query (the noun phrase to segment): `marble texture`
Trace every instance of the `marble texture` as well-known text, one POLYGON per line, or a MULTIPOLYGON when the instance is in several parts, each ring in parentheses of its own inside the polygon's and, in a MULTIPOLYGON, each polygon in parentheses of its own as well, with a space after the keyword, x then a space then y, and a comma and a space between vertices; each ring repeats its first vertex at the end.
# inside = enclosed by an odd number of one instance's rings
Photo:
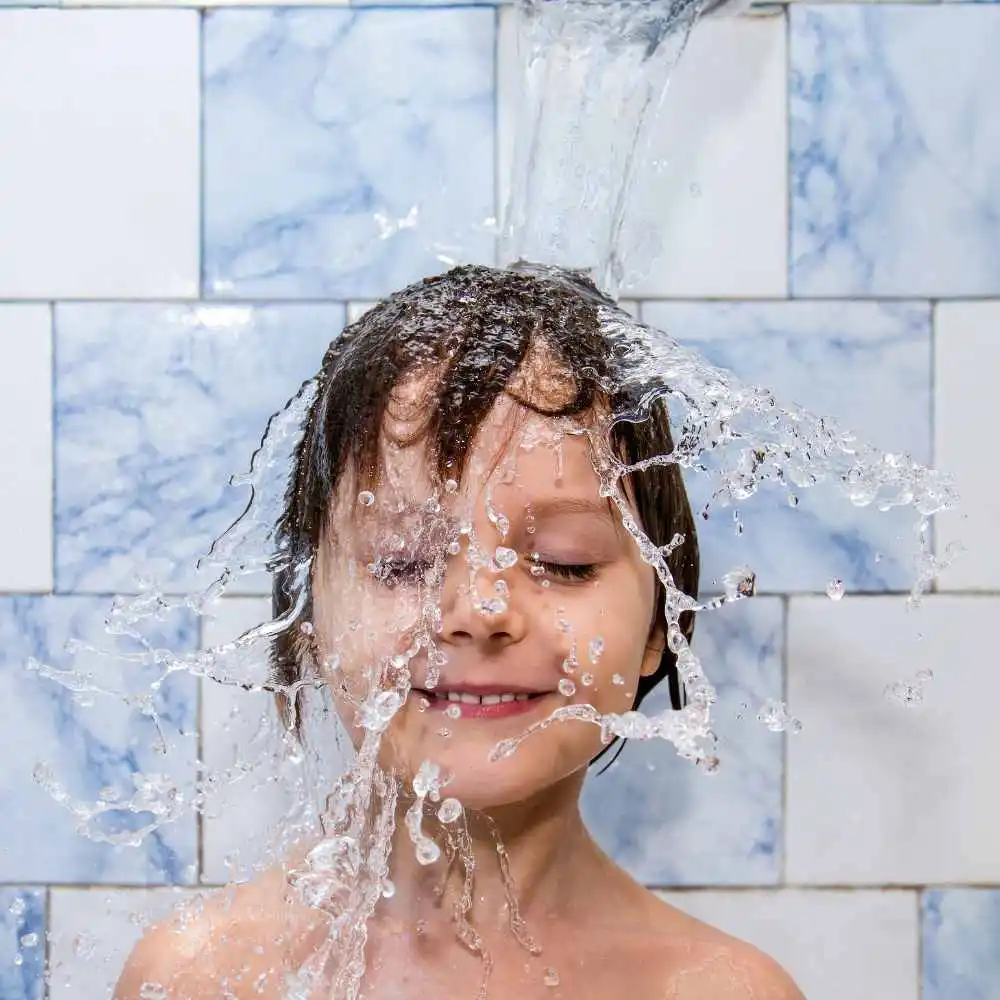
POLYGON ((444 8, 436 10, 252 10, 211 12, 205 22, 205 292, 217 296, 288 298, 318 297, 376 298, 424 275, 444 270, 451 259, 493 261, 494 240, 482 223, 494 214, 494 13, 489 9, 444 8))
MULTIPOLYGON (((832 417, 863 439, 889 451, 906 453, 923 463, 931 457, 932 354, 930 309, 926 304, 840 302, 705 303, 644 302, 642 321, 664 330, 685 345, 696 349, 711 363, 730 370, 745 381, 773 390, 781 404, 799 404, 817 415, 832 417)), ((823 592, 831 579, 842 579, 849 591, 907 590, 914 583, 914 512, 908 508, 879 513, 874 507, 857 508, 831 483, 797 491, 799 507, 789 507, 785 490, 769 485, 739 507, 745 530, 737 536, 731 508, 718 508, 698 525, 702 556, 702 587, 707 592, 720 592, 722 574, 745 562, 756 571, 760 592, 823 592)), ((691 473, 687 479, 694 509, 701 512, 713 487, 706 477, 691 473)))
POLYGON ((52 334, 51 309, 46 305, 0 304, 0 436, 0 524, 16 527, 0 535, 0 592, 43 592, 51 589, 53 580, 52 559, 52 334))
MULTIPOLYGON (((205 580, 194 571, 195 561, 246 506, 247 489, 227 486, 230 475, 245 472, 269 418, 318 370, 324 350, 343 328, 344 308, 337 304, 284 306, 163 305, 151 304, 59 304, 56 313, 56 585, 61 591, 135 591, 137 573, 170 590, 181 591, 205 580)), ((259 576, 238 579, 235 590, 267 591, 270 583, 259 576)))
POLYGON ((45 969, 45 941, 46 925, 44 892, 35 890, 6 887, 0 890, 0 995, 6 1000, 43 1000, 45 993, 44 975, 45 969))
POLYGON ((1000 294, 1000 123, 995 112, 995 96, 1000 88, 1000 6, 994 5, 919 5, 848 4, 793 7, 790 12, 791 214, 791 284, 794 295, 963 297, 1000 294))
MULTIPOLYGON (((104 619, 110 608, 108 599, 69 597, 0 597, 0 724, 8 751, 0 760, 0 797, 6 805, 0 825, 0 881, 95 883, 179 883, 194 880, 195 822, 190 810, 146 836, 139 847, 118 848, 77 833, 70 807, 78 802, 94 806, 105 791, 117 791, 125 804, 136 794, 133 776, 161 774, 185 796, 193 790, 195 755, 195 692, 192 680, 185 674, 171 674, 154 693, 149 685, 163 676, 163 669, 139 662, 135 654, 152 650, 191 651, 196 643, 194 625, 188 613, 173 612, 163 620, 138 626, 144 642, 122 638, 117 641, 105 633, 104 619), (32 776, 38 764, 46 764, 69 798, 63 805, 36 783, 32 776), (155 719, 142 713, 135 697, 152 694, 167 752, 159 751, 155 719), (54 669, 70 671, 64 685, 29 667, 31 657, 54 669), (85 650, 72 654, 64 648, 71 639, 111 655, 85 650), (114 694, 93 693, 87 688, 96 687, 114 694)), ((114 808, 91 820, 91 829, 111 836, 139 829, 151 820, 150 812, 140 808, 136 813, 114 808)))
POLYGON ((913 891, 817 890, 786 888, 775 890, 726 891, 702 890, 662 894, 671 904, 752 944, 776 959, 792 976, 808 1000, 843 1000, 847 998, 891 998, 895 1000, 917 1000, 920 996, 918 952, 918 924, 916 895, 913 891))
POLYGON ((0 156, 0 191, 17 193, 0 199, 0 298, 192 297, 198 293, 199 213, 199 23, 196 11, 126 10, 73 11, 0 9, 0 129, 5 149, 17 154, 0 156))
POLYGON ((927 890, 923 896, 923 965, 924 985, 923 1000, 994 1000, 1000 992, 1000 890, 950 888, 927 890))
MULTIPOLYGON (((706 775, 678 757, 672 745, 663 741, 627 744, 617 762, 603 774, 596 773, 604 764, 594 765, 584 790, 583 815, 596 840, 639 880, 650 885, 770 885, 778 882, 782 861, 782 803, 783 735, 771 732, 755 718, 765 700, 782 696, 783 609, 779 599, 760 598, 700 616, 693 647, 720 695, 713 714, 720 741, 721 768, 715 775, 706 775)), ((647 713, 668 703, 661 697, 642 703, 647 713)))
POLYGON ((1000 497, 993 451, 986 438, 993 423, 996 394, 996 374, 1000 369, 1000 301, 939 303, 935 310, 935 460, 938 467, 954 475, 961 500, 958 510, 937 517, 935 539, 938 557, 948 557, 948 547, 956 542, 965 548, 941 575, 938 586, 948 590, 997 590, 1000 586, 1000 497))
MULTIPOLYGON (((777 17, 708 21, 697 26, 670 82, 664 105, 654 125, 650 150, 637 170, 625 245, 646 248, 629 258, 627 294, 635 296, 783 296, 787 289, 787 170, 785 52, 785 19, 777 17), (734 170, 738 170, 739 183, 733 183, 734 170)), ((500 14, 498 151, 500 204, 502 212, 508 196, 518 75, 514 10, 507 6, 500 14)))
POLYGON ((825 598, 791 598, 788 629, 788 705, 804 728, 788 745, 786 826, 787 880, 803 884, 868 885, 986 884, 1000 881, 996 832, 1000 824, 1000 799, 992 793, 1000 767, 1000 743, 996 738, 996 706, 1000 697, 1000 674, 989 668, 1000 604, 996 597, 930 596, 914 611, 899 597, 848 597, 838 603, 825 598), (932 670, 934 679, 922 685, 923 701, 908 707, 884 697, 887 686, 905 680, 916 686, 918 671, 932 670))
POLYGON ((58 887, 51 890, 49 963, 51 978, 47 1000, 111 1000, 114 986, 131 951, 145 928, 175 914, 196 913, 200 900, 207 898, 207 892, 185 888, 127 889, 75 888, 58 887))

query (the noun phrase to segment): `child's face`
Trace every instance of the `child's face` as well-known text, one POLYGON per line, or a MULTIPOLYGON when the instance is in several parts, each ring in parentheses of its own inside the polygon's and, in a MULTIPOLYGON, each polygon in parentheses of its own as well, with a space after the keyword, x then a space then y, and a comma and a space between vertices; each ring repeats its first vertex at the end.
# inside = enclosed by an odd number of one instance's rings
POLYGON ((405 448, 391 442, 412 430, 420 413, 418 386, 409 387, 413 409, 404 401, 389 411, 382 446, 384 469, 374 500, 346 481, 331 512, 332 537, 317 555, 313 583, 316 641, 342 717, 357 744, 364 733, 356 726, 357 704, 377 676, 380 688, 393 688, 392 658, 406 651, 422 628, 434 639, 431 655, 425 647, 408 661, 412 688, 383 741, 381 762, 412 777, 425 759, 453 776, 444 793, 477 810, 522 801, 575 774, 580 781, 588 763, 602 748, 599 727, 582 721, 562 721, 529 736, 513 755, 492 763, 488 755, 498 741, 514 737, 565 704, 591 704, 601 713, 629 711, 640 675, 655 672, 660 659, 659 643, 649 644, 654 598, 654 576, 599 489, 592 441, 581 424, 539 417, 503 396, 470 448, 462 485, 435 493, 423 441, 405 448), (485 702, 459 704, 459 718, 444 692, 478 694, 485 702), (445 656, 436 687, 431 687, 431 656, 445 656), (491 695, 531 694, 531 698, 493 702, 491 695))

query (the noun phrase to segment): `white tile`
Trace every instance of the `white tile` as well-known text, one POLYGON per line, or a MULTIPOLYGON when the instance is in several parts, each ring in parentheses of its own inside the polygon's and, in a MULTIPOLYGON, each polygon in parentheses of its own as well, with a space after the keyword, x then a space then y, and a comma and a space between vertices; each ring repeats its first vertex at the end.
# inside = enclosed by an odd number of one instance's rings
POLYGON ((948 544, 958 540, 965 549, 939 579, 941 589, 1000 588, 1000 485, 992 452, 992 419, 996 398, 994 375, 1000 368, 1000 301, 941 303, 935 312, 935 467, 954 474, 961 501, 960 509, 941 516, 937 522, 936 538, 939 557, 945 554, 948 544))
POLYGON ((632 219, 654 219, 662 229, 662 248, 648 265, 648 273, 626 286, 635 295, 682 297, 782 297, 787 291, 787 155, 785 21, 783 16, 722 19, 697 25, 672 79, 651 147, 651 161, 661 166, 640 168, 631 209, 632 219))
MULTIPOLYGON (((787 174, 785 24, 782 16, 709 20, 697 26, 672 78, 643 164, 638 168, 624 244, 626 248, 644 243, 650 227, 658 231, 661 248, 652 257, 634 253, 626 262, 626 293, 636 296, 705 297, 783 297, 787 288, 787 174)), ((498 139, 500 207, 506 206, 513 153, 513 114, 518 75, 514 11, 501 12, 498 139)))
POLYGON ((178 906, 195 907, 204 894, 190 889, 77 889, 55 888, 51 891, 50 918, 49 966, 51 976, 48 1000, 108 1000, 131 950, 147 926, 165 919, 178 906))
POLYGON ((0 592, 45 592, 52 588, 52 334, 50 308, 40 305, 0 305, 0 484, 0 522, 7 526, 0 542, 0 592))
POLYGON ((982 596, 938 596, 925 598, 918 610, 909 610, 903 597, 849 597, 838 603, 825 598, 792 598, 789 616, 788 710, 803 723, 803 731, 788 741, 786 824, 787 880, 811 884, 874 884, 985 883, 1000 880, 996 833, 1000 825, 1000 799, 995 793, 1000 765, 1000 742, 996 738, 996 706, 1000 700, 1000 673, 993 668, 1000 599, 982 596), (884 696, 887 686, 904 680, 917 685, 917 673, 932 670, 933 679, 923 684, 923 701, 907 707, 884 696))
MULTIPOLYGON (((252 691, 206 679, 202 683, 202 757, 210 773, 232 775, 209 794, 202 822, 203 863, 202 882, 217 884, 251 877, 255 866, 265 864, 284 851, 284 842, 276 839, 281 834, 295 836, 295 826, 287 816, 304 795, 314 803, 305 816, 305 830, 316 817, 315 805, 331 791, 333 778, 344 766, 338 741, 344 738, 342 729, 327 718, 307 716, 303 724, 308 743, 305 766, 294 765, 283 751, 282 729, 272 693, 259 690, 252 691), (241 771, 241 761, 250 766, 241 771)), ((218 658, 212 674, 217 677, 241 679, 268 677, 269 643, 266 638, 250 645, 233 660, 227 653, 230 643, 248 630, 271 619, 269 599, 229 598, 220 601, 203 623, 202 647, 216 651, 218 658)))
MULTIPOLYGON (((277 777, 277 769, 267 759, 235 783, 224 783, 209 795, 202 817, 202 882, 221 884, 245 874, 249 866, 266 854, 269 831, 283 813, 280 790, 268 780, 277 777)), ((257 691, 250 692, 206 679, 202 680, 202 758, 209 772, 230 770, 240 757, 258 761, 273 749, 278 731, 277 711, 271 695, 257 691)), ((202 648, 219 647, 270 618, 270 600, 262 598, 232 598, 223 600, 203 622, 202 648)), ((262 647, 257 658, 265 654, 262 647)))
POLYGON ((696 891, 663 895, 670 903, 756 946, 782 964, 810 1000, 844 1000, 848 998, 890 998, 894 1000, 918 1000, 918 922, 916 893, 905 891, 852 891, 780 889, 776 891, 758 890, 742 892, 696 891))
POLYGON ((191 11, 118 11, 9 10, 0 12, 0 131, 7 154, 0 158, 0 229, 0 298, 195 296, 198 290, 199 200, 199 75, 198 13, 191 11))

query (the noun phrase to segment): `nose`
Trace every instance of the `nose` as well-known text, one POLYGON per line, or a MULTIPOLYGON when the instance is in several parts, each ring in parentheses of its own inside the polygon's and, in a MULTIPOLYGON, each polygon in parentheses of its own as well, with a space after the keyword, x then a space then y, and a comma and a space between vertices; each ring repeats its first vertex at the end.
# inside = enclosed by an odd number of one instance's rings
POLYGON ((519 641, 524 637, 526 624, 524 616, 516 604, 514 582, 507 572, 494 573, 485 568, 474 572, 469 565, 468 554, 464 551, 449 558, 442 591, 442 620, 441 641, 454 646, 480 645, 487 650, 499 650, 519 641), (501 579, 507 586, 498 591, 494 585, 501 579))

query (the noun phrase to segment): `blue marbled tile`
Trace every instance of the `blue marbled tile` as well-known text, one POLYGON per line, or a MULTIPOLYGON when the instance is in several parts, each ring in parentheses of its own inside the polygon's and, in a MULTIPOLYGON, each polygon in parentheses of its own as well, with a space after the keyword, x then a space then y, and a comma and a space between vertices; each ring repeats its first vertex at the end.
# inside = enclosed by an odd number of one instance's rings
POLYGON ((447 269, 446 260, 493 262, 495 241, 483 223, 494 214, 494 11, 485 9, 442 8, 429 11, 399 9, 339 10, 228 10, 208 13, 205 28, 205 291, 221 296, 380 298, 415 279, 447 269))
POLYGON ((995 1000, 1000 994, 1000 890, 952 888, 926 891, 923 898, 923 1000, 995 1000))
MULTIPOLYGON (((645 303, 643 321, 661 329, 749 383, 772 389, 781 404, 798 404, 820 416, 835 418, 841 426, 880 448, 928 463, 931 449, 931 389, 932 361, 930 309, 925 303, 779 302, 769 303, 645 303)), ((857 509, 833 482, 794 491, 800 503, 792 510, 785 491, 770 483, 738 507, 745 530, 737 536, 732 507, 711 507, 709 520, 698 519, 702 556, 703 590, 719 592, 721 575, 745 562, 756 571, 761 592, 823 592, 831 579, 842 579, 848 590, 878 591, 907 589, 914 583, 915 513, 911 508, 880 512, 873 506, 857 509)), ((693 505, 699 512, 710 498, 711 481, 692 472, 687 477, 693 505)))
POLYGON ((344 311, 340 305, 269 307, 75 304, 56 307, 56 584, 58 591, 134 592, 136 574, 147 575, 166 588, 180 591, 195 585, 194 562, 242 510, 248 498, 247 489, 227 486, 230 474, 245 472, 268 419, 319 368, 326 345, 343 329, 344 311))
POLYGON ((953 297, 1000 294, 1000 132, 996 125, 996 96, 1000 89, 1000 5, 948 5, 847 4, 796 6, 791 10, 790 84, 791 110, 791 284, 795 295, 953 297))
MULTIPOLYGON (((189 808, 151 833, 138 845, 119 848, 76 832, 77 819, 69 805, 80 803, 93 808, 99 801, 128 803, 136 795, 135 774, 158 775, 190 797, 195 776, 195 679, 182 672, 172 673, 155 691, 150 685, 163 678, 164 668, 139 660, 139 653, 157 651, 188 652, 196 648, 197 632, 191 613, 174 611, 160 621, 136 625, 140 639, 108 636, 103 622, 111 606, 106 598, 56 597, 0 597, 0 724, 8 751, 0 760, 0 793, 6 822, 0 822, 0 881, 114 883, 179 883, 193 881, 195 856, 195 819, 189 808), (35 781, 37 766, 44 765, 68 797, 63 804, 35 781), (63 684, 28 666, 30 657, 55 670, 71 671, 63 684), (136 699, 146 695, 157 718, 142 713, 136 699), (68 641, 87 643, 87 650, 66 651, 68 641)), ((153 815, 136 802, 136 810, 112 809, 89 819, 90 831, 113 838, 149 825, 153 815)))
MULTIPOLYGON (((712 715, 720 741, 721 769, 708 776, 678 757, 672 745, 664 741, 627 744, 620 758, 603 774, 596 773, 603 764, 594 765, 584 790, 583 813, 589 828, 603 848, 645 885, 691 885, 776 884, 780 871, 783 748, 782 735, 770 731, 755 718, 765 700, 782 697, 783 609, 778 598, 758 598, 702 615, 696 626, 695 650, 720 696, 712 715)), ((659 689, 641 706, 647 715, 669 703, 659 689)))
POLYGON ((7 888, 0 890, 0 996, 5 1000, 43 1000, 45 989, 44 979, 45 961, 45 938, 46 930, 44 894, 38 891, 7 888))

